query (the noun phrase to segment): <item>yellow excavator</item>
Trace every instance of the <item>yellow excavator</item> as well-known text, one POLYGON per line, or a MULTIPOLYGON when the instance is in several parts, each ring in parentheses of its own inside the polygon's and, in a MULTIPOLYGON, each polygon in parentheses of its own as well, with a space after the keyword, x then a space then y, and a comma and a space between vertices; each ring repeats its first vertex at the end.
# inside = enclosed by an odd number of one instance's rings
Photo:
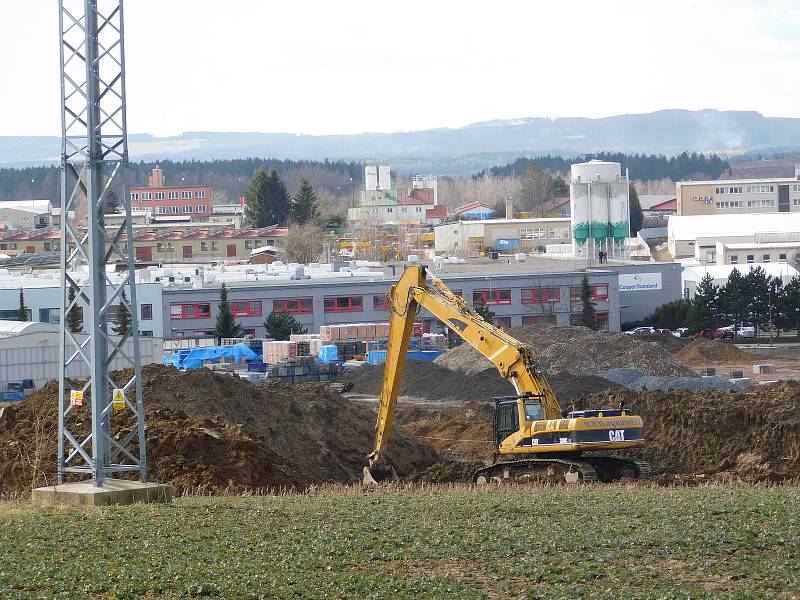
POLYGON ((625 456, 612 455, 607 452, 644 446, 642 419, 623 406, 608 409, 563 411, 537 363, 537 355, 533 349, 485 320, 470 309, 463 298, 455 294, 438 278, 432 277, 429 285, 425 266, 408 266, 397 283, 390 290, 390 324, 388 346, 373 450, 368 456, 368 466, 364 468, 363 483, 370 486, 398 479, 393 466, 384 464, 381 455, 390 435, 415 317, 421 307, 427 310, 489 360, 516 391, 515 395, 496 397, 494 423, 495 463, 476 471, 473 482, 480 484, 509 481, 534 481, 574 483, 607 482, 623 478, 648 478, 652 473, 647 462, 625 456))

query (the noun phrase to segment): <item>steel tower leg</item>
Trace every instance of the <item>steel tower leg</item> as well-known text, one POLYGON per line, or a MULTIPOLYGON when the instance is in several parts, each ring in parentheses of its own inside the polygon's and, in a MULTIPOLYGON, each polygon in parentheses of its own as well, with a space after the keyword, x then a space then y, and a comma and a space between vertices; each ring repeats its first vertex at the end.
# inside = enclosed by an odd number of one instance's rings
POLYGON ((106 477, 119 472, 138 472, 142 481, 147 481, 138 322, 132 237, 131 208, 125 175, 128 163, 124 71, 123 0, 59 0, 61 43, 62 141, 61 178, 61 272, 63 285, 60 323, 58 479, 61 484, 68 473, 89 474, 98 488, 106 477), (108 231, 103 218, 113 194, 125 216, 121 225, 108 231), (118 305, 124 306, 130 316, 130 328, 116 336, 118 305), (83 328, 68 325, 68 316, 83 312, 83 328), (122 277, 110 275, 106 267, 115 264, 122 267, 122 277), (113 390, 123 390, 124 402, 113 403, 113 390))

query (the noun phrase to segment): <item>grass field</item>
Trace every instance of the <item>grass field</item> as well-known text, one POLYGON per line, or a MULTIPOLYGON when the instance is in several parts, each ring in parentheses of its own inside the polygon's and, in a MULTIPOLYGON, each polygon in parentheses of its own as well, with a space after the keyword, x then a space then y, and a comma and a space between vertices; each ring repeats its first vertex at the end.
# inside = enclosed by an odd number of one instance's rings
POLYGON ((239 498, 184 498, 173 504, 106 508, 33 508, 22 502, 0 502, 0 598, 75 597, 198 596, 288 598, 420 598, 603 598, 792 597, 800 593, 800 489, 796 487, 763 488, 743 487, 675 488, 595 487, 583 488, 488 490, 450 489, 382 492, 334 491, 313 495, 239 498))

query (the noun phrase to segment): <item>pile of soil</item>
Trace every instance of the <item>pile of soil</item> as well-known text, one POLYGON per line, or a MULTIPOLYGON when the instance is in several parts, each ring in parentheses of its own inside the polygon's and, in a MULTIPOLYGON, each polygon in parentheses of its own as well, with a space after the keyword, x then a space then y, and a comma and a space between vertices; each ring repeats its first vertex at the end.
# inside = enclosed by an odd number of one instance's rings
MULTIPOLYGON (((533 347, 539 354, 540 365, 544 372, 551 375, 561 372, 567 372, 577 375, 597 375, 602 371, 614 368, 636 368, 650 375, 671 376, 697 376, 694 372, 683 364, 659 343, 639 340, 636 336, 595 331, 585 327, 571 326, 512 327, 509 332, 512 336, 533 347)), ((469 345, 464 344, 450 350, 436 360, 437 363, 450 369, 473 375, 492 367, 490 362, 469 345)))
POLYGON ((430 444, 442 458, 462 460, 481 460, 492 456, 494 452, 493 429, 493 405, 488 403, 472 402, 459 406, 444 406, 432 407, 428 405, 410 404, 398 404, 397 423, 408 433, 430 444))
MULTIPOLYGON (((435 401, 484 402, 489 401, 496 396, 510 395, 516 393, 512 385, 502 378, 494 368, 470 375, 454 371, 435 363, 411 360, 407 362, 398 395, 435 401)), ((601 392, 607 389, 622 389, 622 387, 603 378, 591 375, 577 376, 563 372, 547 378, 560 402, 565 406, 577 399, 588 394, 601 392)), ((352 391, 358 393, 379 396, 383 383, 383 366, 374 366, 366 365, 347 374, 346 379, 352 386, 352 391)))
POLYGON ((716 362, 734 363, 739 362, 748 364, 760 359, 740 349, 732 343, 726 343, 720 340, 711 340, 699 338, 687 344, 684 348, 677 352, 677 356, 681 361, 691 364, 706 364, 716 362))
MULTIPOLYGON (((214 373, 204 369, 181 373, 170 367, 152 365, 142 369, 150 480, 172 483, 179 492, 190 488, 211 491, 297 487, 326 482, 357 482, 374 438, 375 408, 347 400, 324 384, 289 385, 277 383, 255 385, 235 377, 214 373)), ((34 485, 52 484, 55 479, 58 386, 52 382, 16 406, 5 407, 0 416, 0 494, 28 492, 34 485)), ((426 468, 438 460, 433 448, 395 428, 385 454, 401 476, 426 468)), ((76 435, 89 431, 89 407, 72 412, 67 425, 76 435)), ((114 415, 114 434, 132 425, 132 418, 114 415)))

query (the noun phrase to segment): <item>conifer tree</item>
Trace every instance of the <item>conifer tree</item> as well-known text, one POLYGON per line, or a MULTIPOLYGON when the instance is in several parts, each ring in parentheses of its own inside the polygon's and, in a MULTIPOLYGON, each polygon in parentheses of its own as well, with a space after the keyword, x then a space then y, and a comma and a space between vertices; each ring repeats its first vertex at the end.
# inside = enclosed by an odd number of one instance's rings
POLYGON ((699 283, 690 304, 687 316, 687 325, 691 332, 701 332, 699 331, 712 332, 716 327, 718 322, 719 306, 719 290, 713 283, 713 278, 710 274, 706 274, 699 283))
POLYGON ((264 214, 264 204, 266 196, 266 188, 267 174, 264 166, 259 166, 255 171, 253 175, 248 189, 245 196, 244 219, 245 223, 250 227, 258 228, 266 226, 266 218, 264 214))
POLYGON ((19 293, 19 306, 17 314, 17 321, 23 322, 28 321, 28 309, 25 304, 24 295, 23 289, 20 286, 19 293))
POLYGON ((302 334, 306 333, 306 329, 299 323, 298 323, 293 315, 287 312, 270 312, 264 324, 266 331, 268 337, 278 341, 285 340, 289 340, 291 334, 302 334))
MULTIPOLYGON (((80 333, 83 328, 83 317, 81 308, 76 304, 67 312, 66 319, 66 323, 70 331, 74 333, 80 333)), ((68 294, 68 303, 72 304, 76 297, 76 292, 74 287, 70 286, 68 294)))
POLYGON ((220 289, 220 295, 219 308, 214 333, 215 337, 221 341, 222 338, 237 338, 242 336, 242 330, 240 324, 236 322, 228 298, 228 289, 224 282, 220 289))
POLYGON ((319 214, 316 195, 311 185, 307 179, 303 178, 298 189, 293 197, 291 207, 291 219, 295 224, 302 225, 317 218, 319 214))
POLYGON ((116 335, 123 336, 130 333, 132 323, 130 313, 126 305, 127 303, 127 297, 124 287, 120 296, 120 302, 117 306, 114 320, 113 331, 116 335))
POLYGON ((581 284, 581 290, 580 297, 582 305, 581 320, 581 325, 593 329, 597 329, 597 324, 595 318, 595 306, 592 300, 592 290, 589 285, 587 275, 584 273, 581 284))
POLYGON ((291 207, 291 199, 287 188, 284 182, 279 175, 276 169, 272 169, 266 180, 264 200, 262 206, 262 211, 264 219, 264 226, 275 224, 285 225, 289 216, 291 207))

